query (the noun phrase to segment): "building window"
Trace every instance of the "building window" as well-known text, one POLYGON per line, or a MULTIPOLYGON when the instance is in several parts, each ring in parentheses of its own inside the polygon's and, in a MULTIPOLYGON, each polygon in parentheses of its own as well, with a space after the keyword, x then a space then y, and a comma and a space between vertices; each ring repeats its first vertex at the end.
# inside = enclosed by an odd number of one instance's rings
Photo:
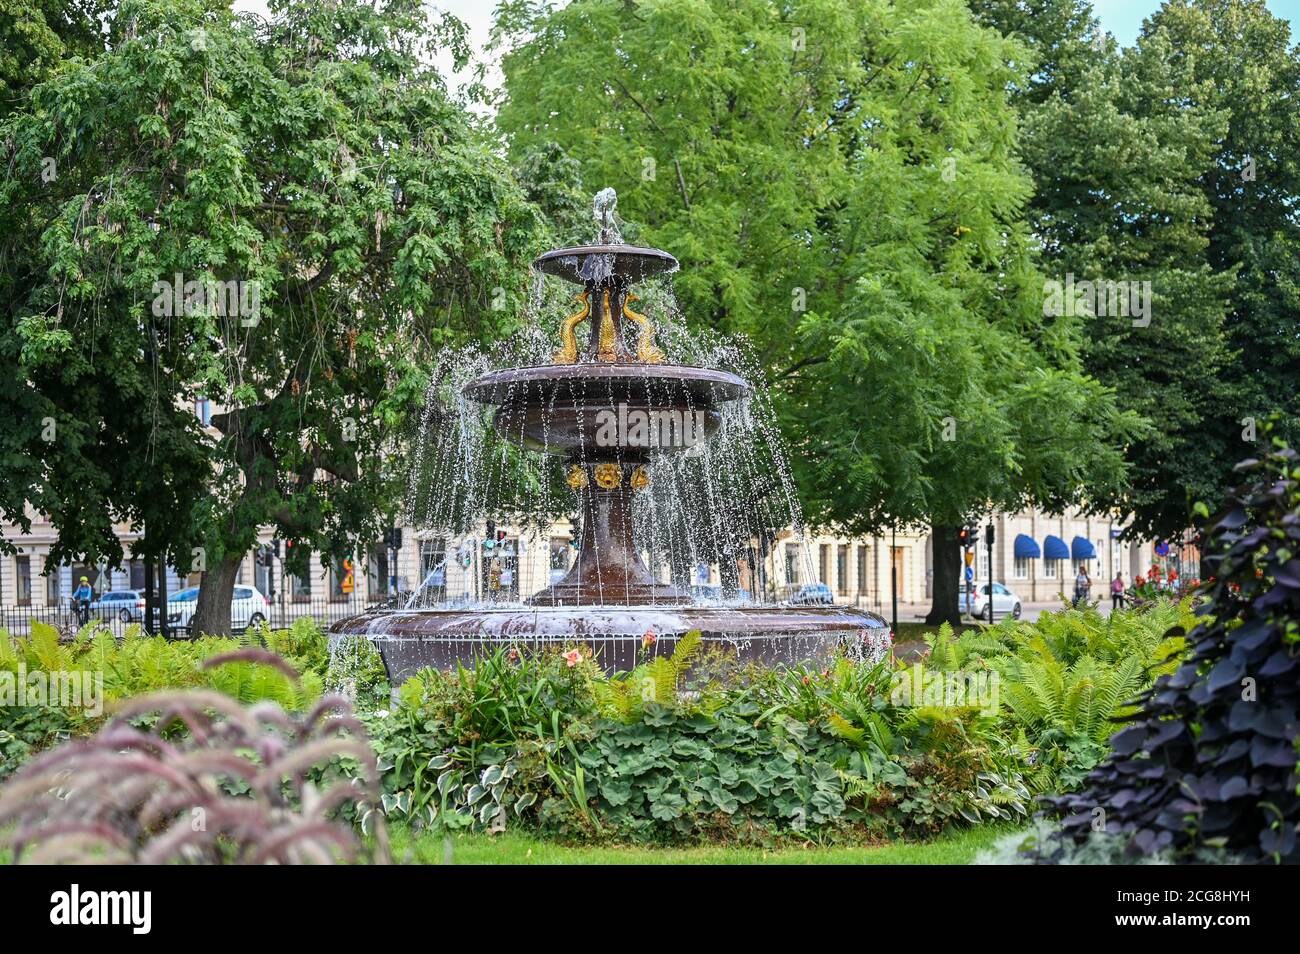
POLYGON ((989 578, 989 554, 986 547, 982 547, 978 550, 977 567, 977 581, 987 581, 989 578))
POLYGON ((419 590, 422 599, 436 602, 446 598, 447 574, 447 562, 449 558, 446 541, 442 538, 421 539, 419 552, 420 566, 420 577, 419 590))
POLYGON ((16 594, 17 604, 21 606, 31 606, 31 576, 30 557, 25 555, 16 556, 16 594))
POLYGON ((46 602, 48 606, 55 606, 59 604, 61 594, 60 567, 56 565, 50 565, 46 563, 46 602))
POLYGON ((799 546, 795 544, 786 544, 785 551, 786 579, 787 584, 794 585, 801 582, 799 546))
POLYGON ((381 542, 372 546, 368 554, 367 577, 367 597, 372 599, 389 596, 390 590, 389 551, 387 545, 381 542))
POLYGON ((1014 578, 1018 580, 1025 580, 1029 578, 1030 566, 1030 558, 1026 557, 1015 557, 1014 562, 1014 578))
POLYGON ((1058 575, 1058 570, 1059 560, 1044 560, 1044 579, 1056 579, 1058 575))
POLYGON ((311 582, 310 577, 299 577, 293 574, 287 574, 285 586, 289 594, 291 601, 296 603, 309 602, 311 598, 311 582))
POLYGON ((829 585, 834 581, 829 580, 830 566, 830 554, 831 546, 828 544, 821 544, 819 548, 819 582, 829 585))
POLYGON ((838 545, 836 555, 836 569, 838 592, 842 595, 847 595, 849 590, 848 556, 849 547, 845 545, 838 545))
POLYGON ((868 590, 868 577, 867 570, 869 559, 867 546, 860 544, 857 548, 857 591, 859 595, 867 596, 868 590))
POLYGON ((195 400, 194 405, 194 411, 197 418, 204 427, 210 426, 212 411, 211 400, 201 397, 195 400))

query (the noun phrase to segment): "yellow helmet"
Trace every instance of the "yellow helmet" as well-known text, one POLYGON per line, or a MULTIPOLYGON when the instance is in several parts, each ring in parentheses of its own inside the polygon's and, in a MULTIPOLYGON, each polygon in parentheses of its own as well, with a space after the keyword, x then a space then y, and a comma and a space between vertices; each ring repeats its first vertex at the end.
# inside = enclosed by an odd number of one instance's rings
POLYGON ((80 577, 80 582, 85 583, 89 582, 88 581, 88 577, 84 576, 80 577))

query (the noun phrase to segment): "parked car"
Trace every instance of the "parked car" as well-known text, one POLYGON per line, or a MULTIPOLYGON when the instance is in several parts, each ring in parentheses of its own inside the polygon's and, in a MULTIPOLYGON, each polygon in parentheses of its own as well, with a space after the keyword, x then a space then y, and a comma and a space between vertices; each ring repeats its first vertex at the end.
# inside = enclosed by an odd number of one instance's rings
MULTIPOLYGON (((258 626, 268 618, 270 610, 267 600, 255 587, 235 585, 231 605, 231 628, 236 631, 258 626)), ((196 610, 199 587, 192 587, 180 591, 168 599, 167 616, 169 630, 189 632, 191 620, 196 610)))
POLYGON ((972 595, 969 591, 969 584, 962 582, 959 591, 959 605, 961 610, 978 619, 993 621, 996 616, 1004 618, 1008 615, 1018 620, 1021 616, 1022 607, 1020 598, 1003 584, 994 582, 991 612, 988 597, 989 583, 982 583, 977 585, 972 595))
POLYGON ((144 593, 134 590, 113 590, 105 593, 88 605, 91 617, 107 621, 116 619, 124 623, 143 622, 145 606, 144 593))
POLYGON ((833 605, 834 601, 833 595, 829 586, 823 583, 810 583, 790 587, 785 598, 787 602, 796 605, 833 605))
POLYGON ((736 589, 730 598, 721 584, 695 584, 690 587, 691 597, 696 600, 712 602, 735 601, 746 603, 754 602, 752 595, 746 589, 736 589))

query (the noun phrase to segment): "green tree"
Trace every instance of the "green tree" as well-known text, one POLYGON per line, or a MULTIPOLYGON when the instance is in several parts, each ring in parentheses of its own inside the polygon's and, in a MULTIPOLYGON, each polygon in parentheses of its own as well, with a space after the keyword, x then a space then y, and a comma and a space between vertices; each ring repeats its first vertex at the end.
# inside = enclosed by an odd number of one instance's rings
POLYGON ((1221 112, 1228 122, 1198 180, 1212 211, 1207 258, 1213 268, 1226 273, 1236 268, 1236 281, 1227 307, 1226 330, 1235 358, 1224 373, 1229 386, 1219 413, 1206 421, 1205 432, 1224 449, 1219 487, 1232 485, 1230 461, 1242 455, 1242 438, 1253 439, 1258 424, 1276 414, 1279 435, 1294 444, 1300 437, 1300 216, 1300 125, 1296 121, 1296 104, 1300 97, 1300 46, 1293 45, 1289 22, 1270 13, 1262 0, 1171 0, 1146 21, 1141 42, 1166 42, 1175 86, 1187 107, 1221 112))
POLYGON ((993 0, 971 0, 980 19, 1008 35, 1025 40, 1042 64, 1015 101, 1023 121, 1022 155, 1036 185, 1029 212, 1048 278, 1057 283, 1119 289, 1114 301, 1065 303, 1084 314, 1083 356, 1087 371, 1115 390, 1120 406, 1138 412, 1148 423, 1140 438, 1126 445, 1132 480, 1119 496, 1092 500, 1131 516, 1133 532, 1174 536, 1191 524, 1194 502, 1219 500, 1236 453, 1223 439, 1222 428, 1206 428, 1207 422, 1232 416, 1234 386, 1224 379, 1231 360, 1223 323, 1233 272, 1212 267, 1207 255, 1213 211, 1201 193, 1200 179, 1224 130, 1225 114, 1207 103, 1175 68, 1168 39, 1147 36, 1125 51, 1103 38, 1083 0, 1038 0, 1027 5, 993 0), (1126 306, 1116 315, 1109 306, 1130 304, 1123 283, 1135 283, 1140 295, 1150 283, 1149 314, 1134 316, 1126 306))
POLYGON ((865 533, 896 524, 930 523, 935 530, 935 619, 957 619, 958 528, 969 515, 993 506, 1064 506, 1089 493, 1116 492, 1124 469, 1117 445, 1133 429, 1134 417, 1117 413, 1105 389, 1081 372, 1077 321, 1065 315, 1046 321, 1023 210, 1031 185, 1015 159, 1016 123, 1006 90, 1024 82, 1024 48, 976 25, 962 3, 943 0, 906 5, 818 0, 802 3, 577 0, 560 9, 528 3, 504 3, 497 18, 506 87, 498 119, 516 152, 553 141, 581 163, 586 184, 618 188, 622 212, 641 226, 643 240, 672 250, 684 263, 676 287, 687 317, 700 326, 747 333, 770 371, 810 519, 865 533))
POLYGON ((47 78, 68 58, 76 56, 92 58, 103 51, 104 42, 99 23, 109 7, 107 0, 0 0, 0 116, 5 115, 20 103, 26 90, 47 78))
POLYGON ((0 452, 4 515, 20 518, 25 501, 51 515, 60 532, 60 554, 120 556, 108 516, 140 521, 180 569, 203 566, 195 629, 226 632, 235 571, 263 524, 335 561, 374 539, 402 491, 399 434, 422 395, 429 355, 443 343, 508 332, 526 292, 524 263, 539 244, 542 225, 503 165, 428 64, 434 45, 447 44, 464 55, 464 27, 448 17, 431 23, 417 0, 272 1, 269 20, 237 17, 223 3, 198 0, 127 0, 110 20, 111 51, 91 62, 70 64, 33 90, 28 105, 5 121, 0 138, 11 145, 3 196, 4 361, 18 370, 0 389, 3 413, 17 422, 0 452), (202 397, 215 404, 211 431, 199 427, 190 408, 202 397), (58 177, 45 183, 38 174, 45 156, 57 161, 58 177), (54 441, 42 441, 42 419, 54 419, 54 441))

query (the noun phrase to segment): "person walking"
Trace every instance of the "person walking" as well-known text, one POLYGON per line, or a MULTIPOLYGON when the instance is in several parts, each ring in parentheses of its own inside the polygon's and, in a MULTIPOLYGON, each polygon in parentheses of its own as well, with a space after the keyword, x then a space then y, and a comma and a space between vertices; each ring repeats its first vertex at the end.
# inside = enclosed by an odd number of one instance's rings
POLYGON ((1087 573, 1085 565, 1080 564, 1078 570, 1075 582, 1075 594, 1074 605, 1077 607, 1088 602, 1091 580, 1087 573))
POLYGON ((1117 572, 1111 583, 1112 610, 1124 608, 1124 596, 1125 588, 1121 573, 1117 572))

